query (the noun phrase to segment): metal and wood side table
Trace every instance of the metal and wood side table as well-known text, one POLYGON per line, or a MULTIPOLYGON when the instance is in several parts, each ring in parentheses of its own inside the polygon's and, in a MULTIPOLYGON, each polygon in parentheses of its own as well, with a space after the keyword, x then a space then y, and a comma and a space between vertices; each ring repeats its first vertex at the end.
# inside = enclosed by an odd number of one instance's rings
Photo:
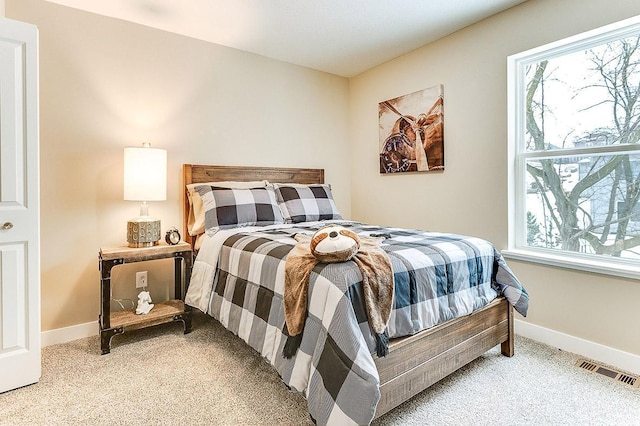
POLYGON ((184 326, 184 333, 188 334, 191 330, 191 308, 184 304, 184 297, 188 288, 193 261, 193 252, 190 244, 182 241, 175 245, 161 244, 153 247, 133 248, 125 246, 101 248, 99 254, 100 286, 100 313, 99 317, 100 343, 102 354, 110 353, 111 340, 114 335, 121 334, 128 330, 133 330, 175 321, 182 321, 184 326), (175 258, 174 270, 175 298, 164 302, 155 303, 153 309, 147 314, 137 315, 134 309, 111 312, 111 271, 116 266, 131 263, 169 258, 175 258), (182 266, 184 262, 184 274, 182 266))

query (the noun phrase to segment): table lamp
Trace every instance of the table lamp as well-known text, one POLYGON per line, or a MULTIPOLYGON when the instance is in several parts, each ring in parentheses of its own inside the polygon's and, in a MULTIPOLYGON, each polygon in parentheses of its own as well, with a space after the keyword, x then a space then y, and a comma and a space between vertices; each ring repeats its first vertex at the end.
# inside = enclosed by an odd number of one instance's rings
POLYGON ((161 229, 160 220, 150 218, 148 201, 166 201, 167 152, 163 149, 151 148, 149 143, 144 143, 142 147, 125 147, 124 152, 124 199, 130 201, 141 201, 140 216, 127 222, 127 240, 129 247, 151 247, 159 242, 161 229))

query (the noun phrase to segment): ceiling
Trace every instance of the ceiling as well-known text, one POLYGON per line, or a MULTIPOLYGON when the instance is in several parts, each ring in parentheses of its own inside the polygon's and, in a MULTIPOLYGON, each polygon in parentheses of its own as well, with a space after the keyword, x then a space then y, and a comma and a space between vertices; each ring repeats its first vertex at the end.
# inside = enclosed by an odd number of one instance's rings
POLYGON ((346 77, 352 77, 368 69, 416 49, 458 30, 525 1, 521 0, 179 0, 47 0, 55 3, 179 34, 346 77))

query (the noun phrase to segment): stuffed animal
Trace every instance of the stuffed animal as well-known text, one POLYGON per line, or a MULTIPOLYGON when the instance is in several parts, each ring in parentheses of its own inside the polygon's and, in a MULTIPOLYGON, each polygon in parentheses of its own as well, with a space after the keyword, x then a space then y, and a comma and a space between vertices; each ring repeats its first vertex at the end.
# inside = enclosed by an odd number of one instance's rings
POLYGON ((138 296, 138 304, 136 310, 136 314, 148 314, 153 307, 152 300, 149 291, 141 291, 138 296))
POLYGON ((385 356, 388 352, 388 338, 385 331, 393 304, 393 287, 394 279, 390 259, 380 246, 383 237, 359 236, 352 231, 337 225, 331 225, 320 229, 311 236, 301 233, 294 236, 298 243, 288 254, 285 264, 285 281, 283 299, 287 340, 283 349, 284 358, 291 358, 300 346, 307 313, 308 286, 311 273, 318 263, 333 263, 354 261, 362 273, 362 284, 365 306, 370 326, 376 339, 376 352, 378 356, 385 356))
POLYGON ((357 234, 343 227, 335 225, 331 225, 320 229, 313 235, 310 244, 310 251, 320 262, 327 263, 331 263, 344 262, 352 259, 358 251, 360 247, 360 240, 357 234))

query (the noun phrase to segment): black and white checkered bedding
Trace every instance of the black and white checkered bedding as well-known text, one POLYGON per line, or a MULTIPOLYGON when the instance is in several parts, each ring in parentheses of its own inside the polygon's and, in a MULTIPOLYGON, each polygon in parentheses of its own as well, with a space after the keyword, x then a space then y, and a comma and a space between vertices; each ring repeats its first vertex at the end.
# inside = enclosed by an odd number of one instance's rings
MULTIPOLYGON (((310 278, 308 315, 300 348, 292 359, 282 357, 282 350, 287 338, 282 331, 285 321, 282 301, 285 257, 297 242, 291 236, 299 232, 311 234, 327 222, 252 228, 252 232, 230 232, 215 236, 218 248, 204 245, 195 263, 187 302, 207 312, 248 343, 274 366, 287 386, 307 397, 310 415, 320 424, 367 424, 372 420, 380 396, 378 374, 371 354, 375 349, 375 341, 366 321, 366 315, 361 294, 361 273, 353 262, 317 265, 310 278), (215 254, 216 259, 204 258, 215 254)), ((353 223, 341 223, 361 235, 382 235, 386 237, 382 246, 391 259, 395 282, 394 309, 388 327, 390 337, 412 334, 453 318, 467 314, 486 305, 500 293, 505 295, 519 313, 525 316, 528 306, 528 295, 491 244, 481 239, 453 235, 392 228, 383 228, 353 223)))
POLYGON ((205 213, 205 229, 214 230, 255 225, 266 225, 284 223, 284 219, 276 202, 275 193, 272 186, 257 188, 228 188, 205 185, 198 185, 196 189, 202 200, 205 213))
POLYGON ((273 185, 280 210, 282 211, 285 223, 296 223, 327 220, 338 220, 342 219, 333 198, 330 185, 326 184, 303 185, 299 184, 283 184, 275 183, 273 185))

